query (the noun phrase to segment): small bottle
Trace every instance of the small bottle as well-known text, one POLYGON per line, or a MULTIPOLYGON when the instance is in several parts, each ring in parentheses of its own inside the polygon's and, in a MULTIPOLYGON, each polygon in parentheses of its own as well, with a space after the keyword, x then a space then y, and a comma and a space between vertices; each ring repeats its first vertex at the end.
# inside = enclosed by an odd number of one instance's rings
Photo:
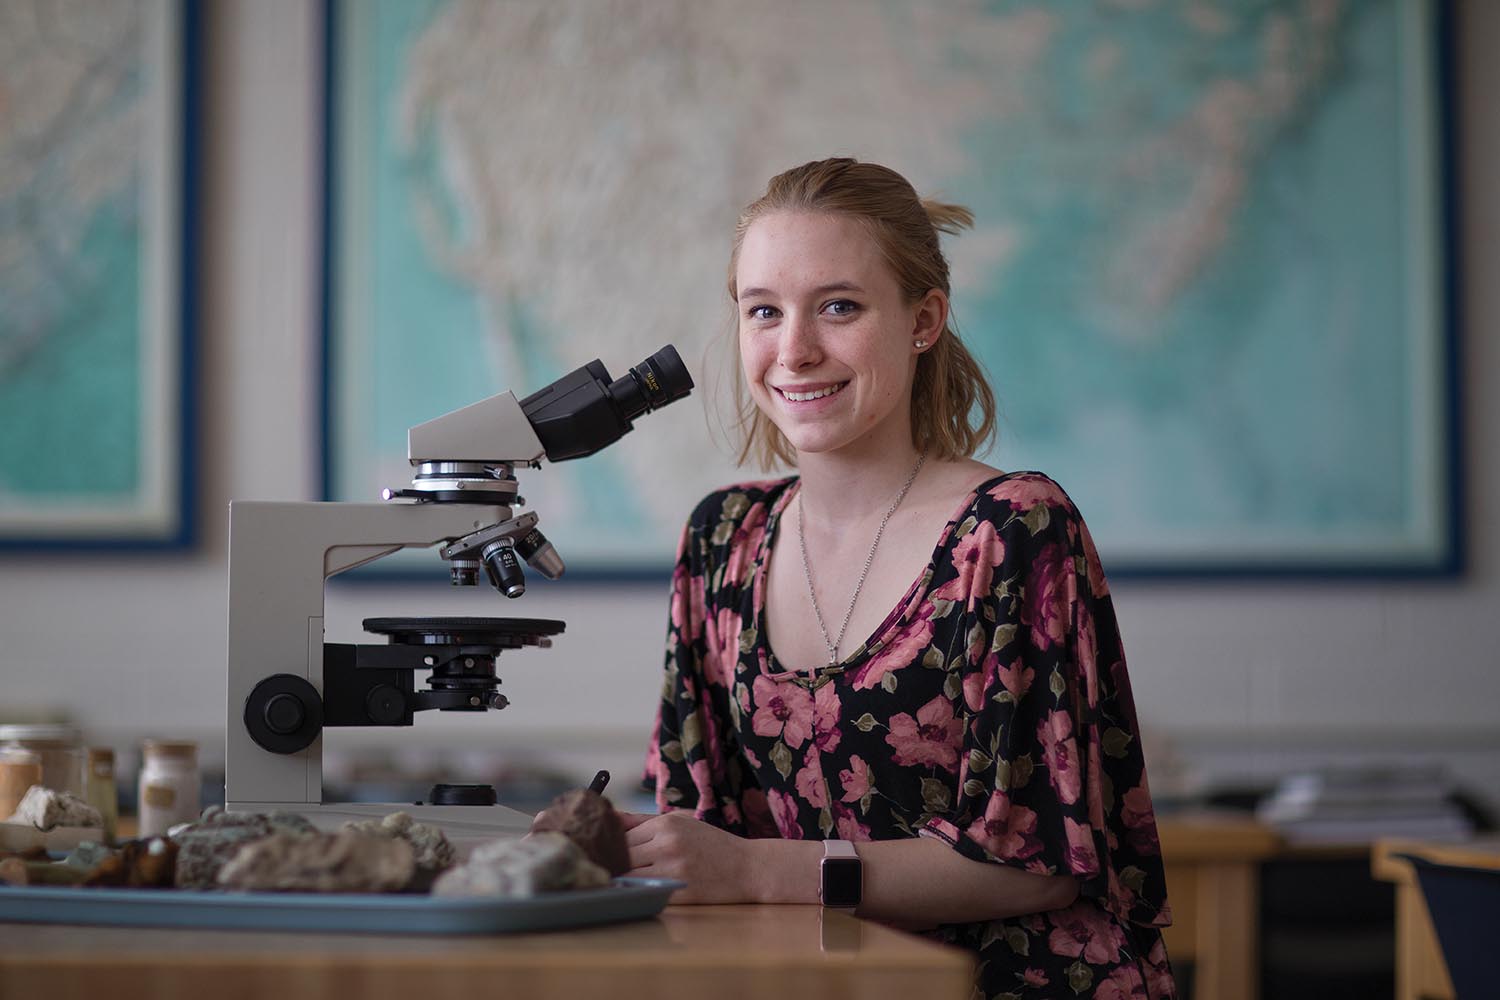
POLYGON ((83 762, 77 728, 64 724, 11 724, 0 726, 0 745, 33 751, 40 758, 42 770, 41 784, 55 791, 83 795, 83 762))
POLYGON ((197 760, 197 743, 189 741, 146 740, 143 745, 143 762, 139 778, 139 818, 138 837, 163 836, 173 825, 196 820, 199 815, 200 782, 197 760))
POLYGON ((112 747, 90 747, 87 751, 87 758, 85 778, 85 798, 89 805, 98 810, 103 818, 105 844, 112 844, 115 839, 118 815, 117 790, 115 772, 115 756, 112 747))
POLYGON ((40 755, 33 751, 14 746, 0 747, 0 821, 6 821, 14 812, 28 789, 33 785, 42 785, 42 767, 40 755))

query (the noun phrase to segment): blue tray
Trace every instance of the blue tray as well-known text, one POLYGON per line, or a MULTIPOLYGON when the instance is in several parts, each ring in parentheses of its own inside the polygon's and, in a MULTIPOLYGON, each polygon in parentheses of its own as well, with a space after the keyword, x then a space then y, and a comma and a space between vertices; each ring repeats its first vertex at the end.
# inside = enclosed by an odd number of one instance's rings
POLYGON ((0 886, 0 921, 138 926, 428 934, 480 934, 535 931, 621 922, 652 917, 661 911, 671 893, 685 884, 667 879, 617 878, 609 886, 597 889, 554 892, 526 898, 439 897, 423 894, 359 894, 259 893, 150 889, 0 886))

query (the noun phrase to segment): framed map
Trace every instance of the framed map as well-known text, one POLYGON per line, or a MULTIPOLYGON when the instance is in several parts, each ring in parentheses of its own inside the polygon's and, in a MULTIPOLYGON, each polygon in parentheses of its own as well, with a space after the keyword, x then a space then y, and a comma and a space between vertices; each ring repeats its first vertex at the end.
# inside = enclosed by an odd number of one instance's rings
POLYGON ((598 456, 528 472, 521 488, 571 567, 599 575, 665 574, 686 515, 708 489, 764 473, 732 467, 718 429, 732 342, 724 272, 735 215, 782 168, 828 155, 851 155, 896 167, 924 193, 970 206, 977 228, 949 240, 957 328, 988 369, 1001 407, 1000 440, 985 459, 1004 469, 1037 468, 1057 478, 1080 506, 1112 575, 1272 576, 1453 574, 1459 563, 1458 459, 1445 150, 1446 3, 1393 0, 1057 4, 1036 0, 949 3, 768 0, 748 12, 734 0, 329 0, 326 496, 364 500, 407 482, 405 429, 499 390, 526 394, 596 357, 617 374, 669 341, 678 346, 700 388, 598 456))
POLYGON ((195 99, 196 4, 169 0, 0 0, 0 548, 171 548, 189 545, 193 539, 191 386, 193 297, 191 232, 194 174, 190 103, 195 99))

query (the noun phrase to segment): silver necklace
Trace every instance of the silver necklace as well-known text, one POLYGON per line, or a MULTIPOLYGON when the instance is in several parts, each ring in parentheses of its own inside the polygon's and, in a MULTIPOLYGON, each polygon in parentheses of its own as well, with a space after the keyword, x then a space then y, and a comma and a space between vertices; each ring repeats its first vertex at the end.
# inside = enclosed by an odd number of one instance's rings
POLYGON ((842 641, 887 523, 904 499, 925 462, 927 455, 922 453, 904 484, 881 520, 852 595, 837 636, 831 639, 817 602, 805 541, 802 493, 798 493, 798 514, 797 525, 799 545, 803 567, 813 611, 828 651, 828 668, 834 668, 838 662, 837 650, 842 641))

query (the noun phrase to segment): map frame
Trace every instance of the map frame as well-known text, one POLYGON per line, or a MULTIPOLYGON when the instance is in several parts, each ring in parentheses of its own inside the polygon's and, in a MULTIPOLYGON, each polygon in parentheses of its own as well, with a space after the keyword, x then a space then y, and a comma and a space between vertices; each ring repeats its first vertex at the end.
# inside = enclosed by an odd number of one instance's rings
POLYGON ((121 421, 136 417, 139 474, 136 489, 122 500, 102 503, 89 494, 54 490, 30 502, 8 495, 0 506, 0 551, 13 553, 75 551, 132 553, 183 551, 198 543, 197 476, 197 408, 198 220, 203 24, 201 0, 151 0, 145 6, 142 54, 144 120, 147 133, 135 196, 142 205, 138 253, 142 262, 139 295, 142 304, 134 332, 139 344, 140 411, 119 413, 121 421))
MULTIPOLYGON (((1401 9, 1404 27, 1415 27, 1417 41, 1403 40, 1403 53, 1420 69, 1403 77, 1403 103, 1391 127, 1431 138, 1428 148, 1407 151, 1407 186, 1401 190, 1422 247, 1402 254, 1414 302, 1403 328, 1405 359, 1414 359, 1419 371, 1406 377, 1414 402, 1408 422, 1415 501, 1411 530, 1385 547, 1299 541, 1296 556, 1247 557, 1243 546, 1216 551, 1211 545, 1191 551, 1157 551, 1144 558, 1137 552, 1113 556, 1101 545, 1111 578, 1165 581, 1229 581, 1420 579, 1458 577, 1465 571, 1464 439, 1461 370, 1460 276, 1457 219, 1454 33, 1456 29, 1451 0, 1421 0, 1401 9)), ((339 158, 340 103, 338 62, 341 0, 324 0, 325 45, 322 389, 320 441, 323 500, 357 499, 337 494, 334 466, 346 444, 337 433, 338 381, 350 374, 337 346, 338 294, 340 199, 349 190, 349 164, 339 158)), ((571 564, 568 579, 589 582, 661 581, 670 573, 670 558, 653 545, 633 564, 571 564)), ((416 576, 415 564, 393 558, 361 572, 374 579, 416 576)), ((513 385, 519 396, 539 386, 513 385)), ((613 368, 621 359, 605 358, 613 368)), ((452 400, 453 407, 473 400, 452 400)), ((747 471, 746 479, 763 478, 747 471)))

